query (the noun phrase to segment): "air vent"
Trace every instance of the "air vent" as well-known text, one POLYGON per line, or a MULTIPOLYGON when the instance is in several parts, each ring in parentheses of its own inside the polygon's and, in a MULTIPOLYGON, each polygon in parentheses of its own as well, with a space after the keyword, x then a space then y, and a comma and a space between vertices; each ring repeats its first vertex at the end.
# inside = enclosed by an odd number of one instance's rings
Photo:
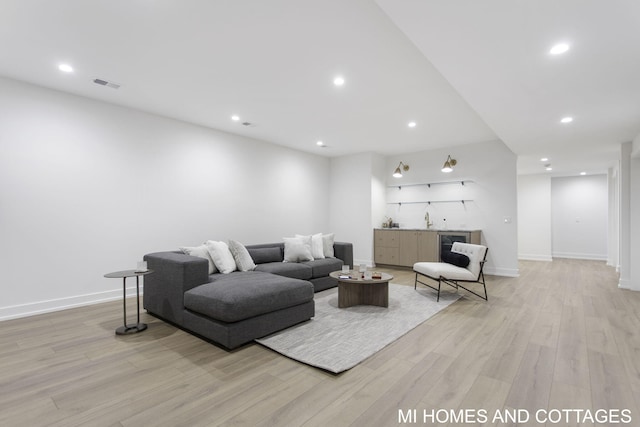
POLYGON ((97 84, 115 89, 116 89, 120 88, 120 84, 119 84, 112 82, 107 81, 102 79, 97 78, 92 81, 97 84))
POLYGON ((243 122, 242 125, 245 126, 252 126, 252 123, 248 122, 243 122))

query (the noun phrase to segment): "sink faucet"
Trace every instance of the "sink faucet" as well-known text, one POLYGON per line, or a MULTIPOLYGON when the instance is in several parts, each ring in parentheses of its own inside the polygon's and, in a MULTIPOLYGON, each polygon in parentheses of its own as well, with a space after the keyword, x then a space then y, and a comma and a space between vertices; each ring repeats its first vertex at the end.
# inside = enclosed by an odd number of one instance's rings
POLYGON ((428 211, 425 214, 425 216, 426 226, 428 230, 433 224, 434 223, 430 222, 429 212, 428 211))

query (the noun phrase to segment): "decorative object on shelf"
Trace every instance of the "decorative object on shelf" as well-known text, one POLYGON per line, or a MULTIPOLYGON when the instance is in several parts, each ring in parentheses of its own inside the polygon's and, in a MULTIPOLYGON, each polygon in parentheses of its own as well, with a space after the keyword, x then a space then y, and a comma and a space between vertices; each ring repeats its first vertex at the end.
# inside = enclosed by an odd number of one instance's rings
POLYGON ((453 160, 449 154, 448 157, 443 166, 442 171, 442 172, 447 173, 449 173, 453 171, 453 167, 457 165, 457 160, 454 159, 453 160))
POLYGON ((388 217, 385 217, 385 222, 383 224, 383 228, 392 228, 393 224, 393 222, 392 218, 388 217))
POLYGON ((393 177, 397 178, 401 178, 403 176, 402 171, 404 170, 406 173, 409 169, 409 165, 404 164, 402 161, 401 161, 398 166, 395 170, 393 174, 393 177))

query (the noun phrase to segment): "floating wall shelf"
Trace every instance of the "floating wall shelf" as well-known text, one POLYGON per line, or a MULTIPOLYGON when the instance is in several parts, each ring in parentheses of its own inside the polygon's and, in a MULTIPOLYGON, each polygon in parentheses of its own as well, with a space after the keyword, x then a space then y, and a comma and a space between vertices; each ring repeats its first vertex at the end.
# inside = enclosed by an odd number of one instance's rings
POLYGON ((456 180, 454 181, 441 181, 426 183, 418 183, 399 185, 389 185, 388 188, 397 188, 401 190, 403 187, 407 187, 426 186, 430 188, 432 185, 455 184, 459 184, 463 186, 467 183, 472 183, 475 181, 469 180, 456 180))
POLYGON ((463 205, 467 202, 473 202, 473 200, 469 199, 465 199, 463 200, 444 200, 422 201, 417 201, 395 202, 387 202, 387 204, 396 204, 400 206, 403 204, 427 204, 429 205, 433 203, 462 203, 463 205))

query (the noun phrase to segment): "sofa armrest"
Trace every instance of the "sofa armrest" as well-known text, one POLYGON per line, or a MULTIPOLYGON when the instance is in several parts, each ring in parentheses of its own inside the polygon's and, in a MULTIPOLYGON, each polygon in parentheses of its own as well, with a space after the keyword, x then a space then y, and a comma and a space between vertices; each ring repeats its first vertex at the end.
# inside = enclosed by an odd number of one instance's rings
POLYGON ((144 259, 147 263, 148 268, 154 271, 154 273, 144 277, 144 289, 143 296, 144 308, 150 312, 174 323, 181 324, 184 307, 183 301, 185 292, 209 281, 208 272, 208 261, 202 258, 192 256, 177 252, 158 252, 145 255, 144 259))
POLYGON ((342 260, 343 264, 351 266, 351 268, 354 268, 353 263, 353 247, 352 243, 342 242, 334 242, 334 256, 342 260))

